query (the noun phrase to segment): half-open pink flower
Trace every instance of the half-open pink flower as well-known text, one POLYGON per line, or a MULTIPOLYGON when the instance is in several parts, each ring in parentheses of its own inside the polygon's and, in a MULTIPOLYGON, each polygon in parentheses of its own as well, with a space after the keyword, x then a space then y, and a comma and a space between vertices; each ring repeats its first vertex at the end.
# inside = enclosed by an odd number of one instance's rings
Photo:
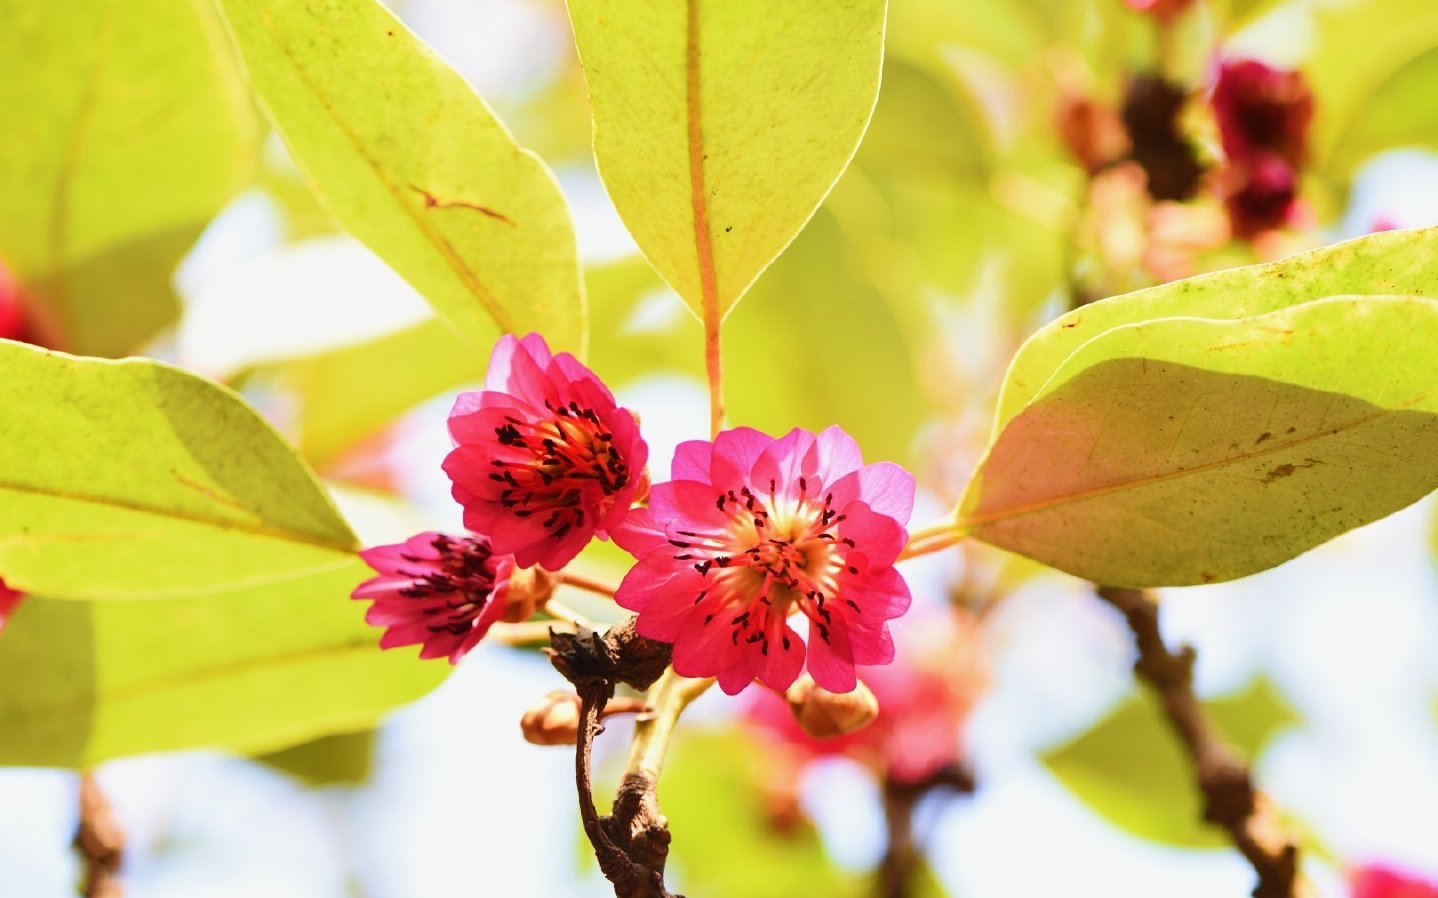
POLYGON ((374 601, 364 617, 367 623, 386 628, 380 642, 381 649, 421 644, 421 659, 447 657, 454 665, 479 642, 493 624, 504 616, 514 562, 512 557, 496 555, 484 537, 453 537, 435 532, 423 532, 402 543, 373 547, 360 555, 379 574, 359 585, 352 594, 353 599, 374 601))
POLYGON ((0 579, 0 632, 3 632, 7 621, 24 596, 18 591, 8 588, 3 579, 0 579))
POLYGON ((683 442, 675 452, 671 481, 652 487, 648 508, 635 510, 613 537, 638 560, 615 593, 618 604, 638 613, 638 633, 673 645, 675 671, 686 676, 716 676, 723 691, 734 695, 756 678, 780 691, 792 684, 806 663, 806 645, 787 621, 792 613, 808 619, 807 665, 814 682, 834 693, 848 692, 856 686, 855 664, 887 664, 894 656, 887 622, 903 613, 911 603, 908 587, 893 565, 905 544, 914 495, 914 478, 896 464, 864 464, 857 443, 835 426, 817 435, 797 428, 778 440, 749 427, 722 432, 712 441, 683 442))
POLYGON ((631 412, 618 406, 611 392, 591 371, 567 353, 552 354, 538 333, 519 339, 506 334, 493 349, 484 391, 460 393, 448 422, 456 446, 442 464, 453 483, 453 496, 463 506, 465 528, 488 537, 495 553, 513 554, 521 567, 540 565, 554 571, 564 566, 596 535, 603 537, 624 519, 643 482, 647 450, 631 412))

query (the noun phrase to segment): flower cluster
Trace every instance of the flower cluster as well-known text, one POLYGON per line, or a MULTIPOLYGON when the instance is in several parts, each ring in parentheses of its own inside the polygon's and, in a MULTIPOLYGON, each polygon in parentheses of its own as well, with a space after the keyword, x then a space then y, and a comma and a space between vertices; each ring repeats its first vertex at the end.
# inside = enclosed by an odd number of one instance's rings
POLYGON ((460 393, 448 422, 456 447, 443 462, 471 537, 451 537, 428 531, 401 543, 370 548, 361 557, 379 573, 356 588, 353 598, 375 601, 365 620, 386 628, 381 647, 422 644, 421 658, 447 657, 456 664, 499 619, 527 617, 538 601, 529 581, 517 589, 516 569, 538 566, 556 571, 570 561, 596 535, 603 537, 623 519, 642 487, 647 451, 631 412, 617 406, 612 394, 591 371, 567 353, 553 354, 538 333, 520 339, 505 335, 493 349, 484 390, 460 393))
POLYGON ((637 559, 614 595, 618 605, 638 613, 637 631, 648 638, 672 644, 675 671, 691 677, 713 677, 732 695, 756 679, 785 690, 805 667, 821 688, 839 694, 856 688, 855 666, 889 663, 895 650, 886 624, 909 608, 909 589, 893 565, 905 545, 914 492, 913 477, 893 463, 864 464, 858 445, 837 427, 815 434, 797 429, 778 439, 745 427, 722 432, 714 440, 683 443, 675 452, 671 481, 649 488, 646 447, 635 418, 588 368, 566 353, 553 354, 539 335, 501 338, 493 353, 484 390, 460 394, 448 421, 455 447, 442 463, 471 536, 452 537, 430 532, 361 553, 378 575, 358 586, 352 597, 374 602, 365 619, 386 629, 381 646, 422 645, 421 658, 446 657, 456 664, 498 620, 522 620, 536 605, 534 590, 516 586, 521 576, 564 567, 595 537, 612 538, 637 559), (808 620, 807 644, 791 626, 791 616, 808 620))
POLYGON ((1313 115, 1313 95, 1301 72, 1273 68, 1255 59, 1225 60, 1220 66, 1211 101, 1227 163, 1223 173, 1225 202, 1233 235, 1243 238, 1290 224, 1298 213, 1297 196, 1299 176, 1306 157, 1309 125, 1313 115))

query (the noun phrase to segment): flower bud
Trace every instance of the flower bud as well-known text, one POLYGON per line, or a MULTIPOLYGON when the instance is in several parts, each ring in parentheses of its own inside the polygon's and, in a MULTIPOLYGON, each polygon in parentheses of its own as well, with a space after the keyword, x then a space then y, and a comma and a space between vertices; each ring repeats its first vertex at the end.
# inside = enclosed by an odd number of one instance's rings
POLYGON ((581 711, 580 699, 575 693, 560 690, 548 693, 542 702, 526 711, 521 720, 521 728, 525 740, 535 745, 576 745, 581 711))
POLYGON ((807 734, 818 739, 828 739, 858 731, 868 726, 878 716, 879 708, 876 698, 867 686, 860 680, 849 693, 834 693, 821 688, 806 672, 784 693, 795 719, 807 734))
POLYGON ((510 577, 508 591, 505 596, 505 609, 500 619, 506 623, 519 623, 529 620, 537 610, 543 608, 553 593, 558 580, 554 575, 540 567, 531 567, 514 570, 510 577))

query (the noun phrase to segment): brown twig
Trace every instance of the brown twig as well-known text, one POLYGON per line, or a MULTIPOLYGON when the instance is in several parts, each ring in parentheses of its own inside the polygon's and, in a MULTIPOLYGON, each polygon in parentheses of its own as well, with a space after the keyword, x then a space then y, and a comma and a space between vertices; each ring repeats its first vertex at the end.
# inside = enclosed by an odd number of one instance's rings
POLYGON ((592 742, 604 728, 599 721, 619 682, 647 686, 668 666, 668 647, 645 639, 633 631, 632 622, 612 628, 609 633, 551 634, 550 662, 573 684, 581 702, 575 766, 575 778, 582 824, 603 874, 613 885, 616 898, 683 898, 668 891, 662 878, 670 840, 666 820, 658 813, 655 780, 638 774, 624 777, 610 816, 598 815, 592 791, 592 742))
POLYGON ((123 892, 117 875, 123 859, 124 835, 115 819, 109 803, 91 771, 81 773, 79 797, 79 820, 73 844, 82 857, 84 872, 82 894, 86 898, 122 898, 123 892))
POLYGON ((1312 887, 1299 873, 1297 842, 1285 832, 1268 797, 1256 789, 1245 764, 1215 730, 1192 691, 1192 672, 1196 655, 1192 646, 1182 645, 1175 653, 1168 650, 1160 634, 1157 605, 1143 590, 1099 586, 1098 595, 1125 615, 1139 655, 1134 665, 1135 674, 1152 688, 1161 700, 1166 719, 1179 738, 1192 765, 1205 801, 1204 820, 1226 830, 1231 840, 1259 876, 1253 898, 1307 898, 1313 894, 1312 887))

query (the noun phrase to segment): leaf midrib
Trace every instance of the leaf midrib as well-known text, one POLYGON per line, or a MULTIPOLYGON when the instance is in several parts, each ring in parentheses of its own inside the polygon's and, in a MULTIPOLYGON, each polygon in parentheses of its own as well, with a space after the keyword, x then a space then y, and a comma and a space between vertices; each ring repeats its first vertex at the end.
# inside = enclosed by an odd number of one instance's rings
POLYGON ((327 549, 347 554, 353 553, 358 547, 348 533, 346 542, 342 544, 320 539, 312 535, 261 526, 245 526, 238 522, 232 522, 148 506, 111 497, 95 496, 49 488, 42 488, 0 480, 0 490, 31 496, 54 498, 190 523, 211 528, 327 549))
POLYGON ((1276 442, 1271 446, 1195 466, 1116 482, 1001 510, 957 516, 956 528, 969 536, 989 525, 1128 490, 1136 490, 1260 458, 1289 450, 1326 437, 1332 437, 1365 426, 1386 416, 1409 409, 1438 395, 1436 390, 1418 396, 1408 402, 1392 407, 1385 407, 1374 413, 1333 428, 1282 443, 1276 442))

